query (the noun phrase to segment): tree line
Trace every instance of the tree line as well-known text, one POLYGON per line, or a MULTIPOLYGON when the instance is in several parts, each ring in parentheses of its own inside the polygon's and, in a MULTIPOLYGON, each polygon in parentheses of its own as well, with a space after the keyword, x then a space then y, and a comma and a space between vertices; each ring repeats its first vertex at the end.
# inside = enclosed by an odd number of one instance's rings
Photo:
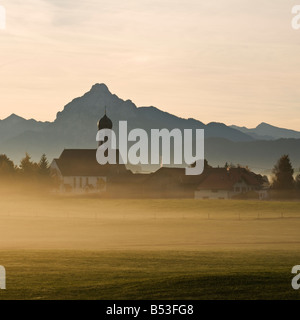
MULTIPOLYGON (((16 186, 23 183, 31 186, 32 187, 38 187, 42 185, 44 189, 49 189, 55 187, 59 182, 56 175, 51 172, 49 162, 45 154, 43 154, 38 162, 33 161, 27 152, 18 165, 15 164, 7 155, 3 154, 0 155, 0 176, 1 182, 5 181, 7 186, 16 186)), ((2 187, 6 186, 2 183, 2 187)))
MULTIPOLYGON (((11 159, 4 154, 0 154, 0 178, 1 180, 5 179, 13 181, 21 181, 39 184, 41 183, 46 184, 50 187, 56 187, 59 183, 57 176, 51 172, 49 162, 45 154, 43 154, 38 162, 33 161, 28 153, 26 153, 24 158, 22 158, 19 165, 15 165, 11 159)), ((294 178, 294 169, 292 166, 290 159, 288 155, 283 155, 276 163, 272 171, 273 175, 270 187, 274 190, 285 190, 300 189, 300 173, 294 178)), ((236 167, 232 164, 226 163, 224 167, 236 167)), ((207 160, 205 165, 208 166, 207 160)))
POLYGON ((45 154, 42 155, 39 162, 32 161, 30 155, 26 153, 25 157, 21 159, 20 164, 16 166, 13 161, 4 154, 0 155, 0 174, 3 178, 3 176, 10 177, 18 175, 25 177, 31 177, 35 175, 37 176, 44 177, 50 176, 50 167, 49 162, 45 154))

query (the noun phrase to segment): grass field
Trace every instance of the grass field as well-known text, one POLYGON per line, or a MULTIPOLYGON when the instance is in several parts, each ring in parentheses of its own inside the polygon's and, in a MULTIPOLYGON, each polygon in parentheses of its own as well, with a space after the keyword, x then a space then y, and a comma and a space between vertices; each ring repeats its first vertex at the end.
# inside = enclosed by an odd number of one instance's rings
POLYGON ((291 268, 300 263, 300 202, 221 201, 193 200, 125 200, 66 197, 41 197, 21 196, 15 197, 7 195, 1 200, 0 219, 0 265, 6 266, 7 278, 7 290, 0 290, 0 299, 300 299, 300 291, 293 290, 291 286, 291 268))

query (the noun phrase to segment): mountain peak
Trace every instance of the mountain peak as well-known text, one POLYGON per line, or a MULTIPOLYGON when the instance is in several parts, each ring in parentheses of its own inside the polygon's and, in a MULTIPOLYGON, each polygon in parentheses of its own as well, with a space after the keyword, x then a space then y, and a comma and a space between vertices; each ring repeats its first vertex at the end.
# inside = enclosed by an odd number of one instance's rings
POLYGON ((4 121, 15 122, 13 123, 18 122, 24 120, 25 120, 25 119, 13 113, 11 115, 1 121, 4 121))
POLYGON ((264 122, 261 122, 256 128, 271 127, 273 127, 269 124, 264 122))
POLYGON ((107 86, 103 83, 97 83, 93 85, 90 91, 91 92, 95 92, 110 93, 110 92, 107 86))

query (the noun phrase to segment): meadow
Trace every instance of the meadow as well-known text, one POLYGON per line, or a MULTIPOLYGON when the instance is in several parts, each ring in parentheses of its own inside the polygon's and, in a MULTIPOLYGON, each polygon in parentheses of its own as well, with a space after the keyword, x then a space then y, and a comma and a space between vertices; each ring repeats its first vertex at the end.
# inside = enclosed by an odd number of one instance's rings
POLYGON ((300 264, 300 203, 296 202, 211 200, 150 200, 129 200, 66 196, 36 197, 30 195, 16 196, 7 194, 1 199, 0 218, 0 265, 5 266, 7 274, 7 290, 0 290, 0 299, 183 299, 299 299, 300 291, 293 290, 291 286, 292 275, 291 270, 294 265, 300 264))

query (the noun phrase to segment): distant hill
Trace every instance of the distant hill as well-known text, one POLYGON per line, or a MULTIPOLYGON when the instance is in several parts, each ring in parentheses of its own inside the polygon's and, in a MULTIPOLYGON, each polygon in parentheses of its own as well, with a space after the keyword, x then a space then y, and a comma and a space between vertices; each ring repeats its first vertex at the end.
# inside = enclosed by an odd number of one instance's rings
POLYGON ((280 128, 263 122, 256 127, 257 128, 249 129, 245 127, 239 127, 234 125, 230 126, 232 128, 240 131, 252 137, 253 139, 258 140, 274 140, 282 138, 289 138, 300 139, 300 132, 288 129, 280 128))
POLYGON ((273 167, 275 161, 284 153, 290 153, 297 162, 300 158, 298 154, 300 140, 256 141, 261 139, 270 140, 286 137, 287 132, 296 136, 296 131, 282 129, 263 124, 254 129, 241 128, 233 126, 229 127, 222 123, 213 122, 205 124, 198 120, 190 118, 184 119, 158 109, 152 106, 148 107, 138 107, 130 100, 122 100, 116 95, 111 93, 105 84, 95 84, 89 91, 82 96, 74 99, 64 107, 62 111, 58 112, 54 122, 40 122, 33 119, 27 120, 13 114, 9 117, 0 121, 0 154, 5 153, 17 163, 27 151, 35 160, 39 159, 42 153, 46 153, 49 160, 59 156, 64 148, 96 148, 97 144, 95 140, 97 129, 97 122, 104 114, 107 105, 107 114, 113 122, 115 130, 119 120, 128 120, 128 130, 135 128, 142 128, 146 130, 166 128, 192 129, 201 128, 205 129, 206 144, 205 149, 205 155, 210 163, 223 165, 226 161, 264 168, 273 167))

